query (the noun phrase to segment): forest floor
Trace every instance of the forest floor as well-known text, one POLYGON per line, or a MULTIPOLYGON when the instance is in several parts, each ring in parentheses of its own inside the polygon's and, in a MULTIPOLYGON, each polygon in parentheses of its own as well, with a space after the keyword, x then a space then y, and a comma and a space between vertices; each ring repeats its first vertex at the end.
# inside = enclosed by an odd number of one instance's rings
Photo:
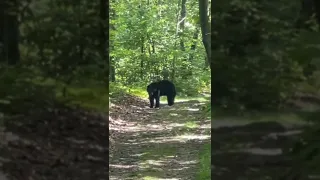
MULTIPOLYGON (((297 142, 303 131, 312 124, 313 120, 318 120, 320 105, 314 102, 298 100, 293 102, 297 111, 291 111, 275 113, 261 113, 258 115, 243 117, 242 118, 221 116, 213 117, 212 126, 212 161, 212 179, 223 180, 275 180, 281 177, 293 167, 298 162, 293 162, 292 157, 288 157, 288 152, 292 147, 294 142, 297 142)), ((313 176, 319 179, 319 175, 310 174, 309 177, 313 176)), ((284 179, 290 179, 288 176, 284 179)))
POLYGON ((260 180, 272 180, 276 179, 290 168, 293 167, 293 163, 290 158, 285 155, 285 150, 291 147, 294 141, 304 129, 304 125, 297 122, 281 122, 275 118, 274 120, 258 122, 227 120, 214 120, 212 132, 213 144, 212 158, 213 162, 212 173, 212 178, 219 180, 245 180, 249 179, 260 180))
MULTIPOLYGON (((212 121, 201 112, 203 102, 196 100, 189 100, 179 101, 172 107, 162 104, 161 109, 149 109, 147 101, 137 97, 124 94, 111 101, 109 120, 109 136, 106 129, 108 120, 107 114, 78 107, 69 107, 57 102, 25 108, 31 106, 29 100, 25 100, 12 107, 26 110, 24 114, 13 116, 6 120, 0 130, 0 180, 23 180, 28 179, 41 180, 45 179, 59 180, 72 179, 77 180, 98 179, 104 179, 108 176, 112 179, 126 180, 179 179, 196 179, 203 180, 198 175, 201 165, 201 153, 206 145, 210 144, 212 136, 212 157, 213 161, 212 172, 212 178, 220 180, 237 180, 252 179, 259 180, 274 179, 280 174, 292 166, 291 160, 283 154, 284 149, 290 148, 293 142, 308 124, 295 114, 285 115, 281 113, 277 115, 248 118, 229 117, 229 118, 215 116, 212 121), (109 167, 107 166, 108 162, 108 136, 110 141, 109 167)), ((4 120, 0 113, 0 121, 4 120)), ((101 104, 101 95, 98 100, 101 104)), ((100 107, 106 107, 102 103, 100 107)))
MULTIPOLYGON (((37 107, 35 103, 27 100, 19 103, 20 104, 26 103, 27 107, 20 108, 25 112, 23 114, 12 116, 5 120, 0 132, 0 180, 31 180, 64 180, 68 179, 79 180, 87 180, 91 179, 100 180, 105 180, 108 175, 108 132, 107 130, 108 116, 104 114, 78 107, 70 107, 58 102, 46 104, 42 104, 37 107)), ((15 110, 20 107, 14 106, 15 110)))
POLYGON ((111 116, 109 127, 113 138, 111 157, 109 162, 110 172, 109 176, 111 180, 128 180, 181 179, 187 180, 197 179, 197 173, 199 170, 199 161, 200 153, 205 144, 210 144, 210 134, 211 122, 210 118, 205 118, 199 109, 201 108, 201 102, 194 100, 177 102, 170 107, 162 103, 160 109, 152 109, 148 107, 148 102, 139 98, 133 96, 131 97, 126 97, 122 100, 112 101, 110 117, 111 116))

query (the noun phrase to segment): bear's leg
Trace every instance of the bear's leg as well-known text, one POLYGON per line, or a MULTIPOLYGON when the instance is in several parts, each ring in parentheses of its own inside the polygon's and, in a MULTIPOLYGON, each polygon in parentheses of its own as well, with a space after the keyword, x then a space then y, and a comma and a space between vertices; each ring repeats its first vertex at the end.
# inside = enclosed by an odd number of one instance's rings
POLYGON ((158 108, 160 105, 160 91, 158 90, 155 98, 156 102, 155 108, 158 108))
POLYGON ((168 105, 171 106, 174 104, 174 96, 170 95, 168 95, 167 98, 168 105))
POLYGON ((153 108, 154 104, 154 97, 153 96, 149 96, 150 106, 150 108, 153 108))

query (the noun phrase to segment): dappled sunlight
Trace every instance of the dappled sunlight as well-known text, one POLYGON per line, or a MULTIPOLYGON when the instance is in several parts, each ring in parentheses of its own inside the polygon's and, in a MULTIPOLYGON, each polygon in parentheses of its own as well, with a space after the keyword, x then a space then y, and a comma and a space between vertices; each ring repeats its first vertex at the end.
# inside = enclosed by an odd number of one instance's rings
MULTIPOLYGON (((177 160, 177 158, 173 156, 168 156, 164 157, 159 160, 153 160, 149 159, 139 163, 139 165, 140 169, 151 168, 159 168, 159 166, 164 166, 169 163, 176 163, 180 165, 193 165, 197 163, 198 161, 193 160, 191 161, 181 161, 177 160)), ((188 166, 184 167, 176 168, 176 170, 182 170, 186 168, 188 168, 188 166)))
POLYGON ((286 168, 292 166, 291 161, 285 153, 290 147, 290 142, 295 141, 307 123, 301 122, 296 122, 290 119, 285 121, 282 120, 284 116, 274 116, 273 121, 270 115, 268 118, 257 118, 256 121, 248 119, 227 118, 215 120, 212 121, 212 127, 215 129, 212 131, 213 145, 215 151, 210 154, 213 156, 214 169, 213 178, 231 179, 230 172, 238 172, 237 177, 252 177, 251 179, 255 179, 254 177, 262 177, 265 173, 265 177, 269 176, 269 180, 274 178, 269 175, 273 173, 277 174, 278 169, 271 167, 275 165, 276 167, 280 166, 286 168), (227 163, 231 161, 235 163, 234 164, 227 163))
POLYGON ((209 139, 212 137, 209 135, 199 135, 193 134, 195 135, 186 135, 178 136, 178 138, 186 140, 202 140, 209 139))
POLYGON ((146 176, 141 179, 146 180, 181 180, 178 178, 162 178, 150 176, 146 176))
POLYGON ((136 168, 139 166, 135 165, 126 165, 112 164, 109 163, 109 167, 112 167, 122 169, 127 169, 136 168))
POLYGON ((191 129, 196 128, 200 127, 198 126, 200 125, 195 122, 191 121, 187 122, 183 125, 186 127, 191 129))
POLYGON ((145 142, 148 143, 163 143, 178 142, 183 142, 187 141, 186 139, 182 139, 182 138, 178 136, 175 136, 171 137, 160 137, 154 138, 151 140, 145 142))
POLYGON ((133 179, 129 177, 136 177, 136 179, 191 179, 189 177, 194 175, 196 171, 194 169, 199 162, 198 154, 204 142, 210 141, 210 133, 204 129, 210 130, 210 120, 204 120, 201 116, 200 108, 196 107, 204 103, 197 101, 187 100, 185 101, 181 100, 173 106, 169 106, 162 102, 160 108, 148 108, 145 104, 133 105, 118 108, 118 116, 112 115, 112 124, 109 128, 109 131, 116 132, 119 140, 115 140, 115 150, 111 157, 110 174, 110 179, 133 179))
POLYGON ((149 168, 153 166, 162 166, 164 165, 166 161, 158 160, 147 160, 144 162, 142 162, 138 165, 142 168, 149 168))
POLYGON ((201 109, 197 108, 189 108, 186 110, 191 111, 199 111, 201 109))
POLYGON ((209 135, 203 135, 191 134, 181 135, 169 137, 161 137, 151 138, 153 139, 145 142, 148 143, 160 143, 177 142, 185 142, 191 140, 204 140, 209 139, 212 137, 209 135))
POLYGON ((142 153, 138 154, 134 154, 130 156, 137 157, 141 157, 147 155, 149 153, 142 153))
MULTIPOLYGON (((146 177, 153 177, 157 179, 172 179, 172 176, 169 176, 168 173, 172 173, 177 174, 174 176, 178 175, 180 171, 189 171, 191 167, 193 167, 199 162, 194 160, 187 161, 183 161, 178 158, 174 156, 163 156, 162 158, 157 160, 149 159, 146 160, 139 163, 139 171, 150 175, 146 177), (168 166, 171 166, 171 169, 167 169, 168 166), (153 174, 155 175, 151 176, 149 176, 153 174), (156 175, 158 176, 153 176, 156 175)), ((179 179, 181 178, 176 178, 179 179)))
POLYGON ((177 116, 182 116, 176 113, 171 113, 168 115, 176 117, 177 116))
MULTIPOLYGON (((144 124, 140 124, 137 122, 131 122, 125 121, 119 118, 116 120, 115 121, 118 126, 110 125, 109 129, 112 130, 127 132, 139 132, 154 131, 171 130, 174 128, 180 127, 197 128, 202 128, 200 129, 206 128, 210 128, 210 124, 196 125, 198 124, 191 124, 187 122, 183 123, 172 123, 169 121, 164 121, 160 124, 148 123, 144 122, 144 124)), ((208 120, 207 123, 209 123, 212 121, 208 120)))
POLYGON ((186 125, 183 123, 169 123, 165 125, 166 127, 166 129, 170 129, 178 127, 183 127, 186 125))

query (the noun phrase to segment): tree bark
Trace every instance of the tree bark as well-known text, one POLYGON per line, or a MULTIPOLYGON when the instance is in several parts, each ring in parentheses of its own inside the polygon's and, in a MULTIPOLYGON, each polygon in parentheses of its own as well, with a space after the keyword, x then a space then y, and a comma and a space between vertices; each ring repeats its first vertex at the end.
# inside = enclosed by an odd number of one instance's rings
POLYGON ((185 27, 186 11, 186 0, 182 0, 181 3, 181 9, 179 21, 180 25, 179 24, 180 30, 178 34, 180 39, 180 47, 182 51, 185 51, 185 47, 183 37, 183 32, 185 27))
POLYGON ((196 50, 196 45, 199 33, 199 28, 197 27, 193 35, 193 42, 190 48, 191 51, 189 57, 189 61, 192 62, 193 60, 194 54, 195 48, 196 50))
MULTIPOLYGON (((116 60, 113 56, 110 56, 110 66, 109 73, 110 71, 109 77, 111 82, 115 82, 116 80, 116 70, 115 66, 116 60)), ((112 8, 110 8, 110 20, 112 20, 116 18, 116 14, 114 9, 112 8)), ((109 41, 109 49, 111 52, 114 48, 113 43, 112 41, 114 37, 111 35, 112 36, 109 41)), ((108 25, 110 26, 110 30, 115 31, 116 29, 114 25, 114 24, 109 23, 111 24, 108 25)), ((114 3, 112 2, 111 2, 109 3, 114 3)))
MULTIPOLYGON (((107 83, 108 81, 109 83, 109 68, 110 60, 108 56, 108 40, 109 32, 107 28, 106 29, 107 25, 108 21, 107 22, 108 16, 108 4, 107 0, 100 0, 100 21, 101 19, 100 26, 100 53, 102 60, 102 61, 106 61, 106 67, 104 67, 104 69, 106 72, 107 83)), ((101 63, 104 64, 104 62, 101 63)))
POLYGON ((211 31, 208 14, 208 0, 199 0, 199 10, 200 22, 202 37, 202 41, 204 45, 206 52, 207 56, 207 60, 210 65, 210 69, 212 69, 211 50, 211 31))
POLYGON ((15 5, 17 5, 17 1, 15 0, 14 1, 10 3, 6 1, 1 3, 0 10, 0 16, 1 23, 0 27, 1 31, 1 40, 3 44, 3 49, 1 54, 2 56, 1 58, 3 62, 7 62, 9 65, 13 65, 17 64, 20 60, 19 41, 20 32, 19 31, 18 12, 15 5))

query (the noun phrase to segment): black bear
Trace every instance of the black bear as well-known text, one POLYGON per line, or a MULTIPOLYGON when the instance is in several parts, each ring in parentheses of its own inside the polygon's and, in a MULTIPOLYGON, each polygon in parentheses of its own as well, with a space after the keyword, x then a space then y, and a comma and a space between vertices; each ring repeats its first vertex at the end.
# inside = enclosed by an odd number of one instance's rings
POLYGON ((176 92, 175 85, 171 82, 167 80, 160 80, 162 81, 154 82, 152 83, 147 86, 147 91, 149 95, 150 104, 150 108, 153 108, 154 104, 154 98, 156 101, 155 108, 158 108, 160 105, 160 96, 167 96, 167 101, 169 106, 171 106, 174 104, 174 100, 176 95, 176 92))

